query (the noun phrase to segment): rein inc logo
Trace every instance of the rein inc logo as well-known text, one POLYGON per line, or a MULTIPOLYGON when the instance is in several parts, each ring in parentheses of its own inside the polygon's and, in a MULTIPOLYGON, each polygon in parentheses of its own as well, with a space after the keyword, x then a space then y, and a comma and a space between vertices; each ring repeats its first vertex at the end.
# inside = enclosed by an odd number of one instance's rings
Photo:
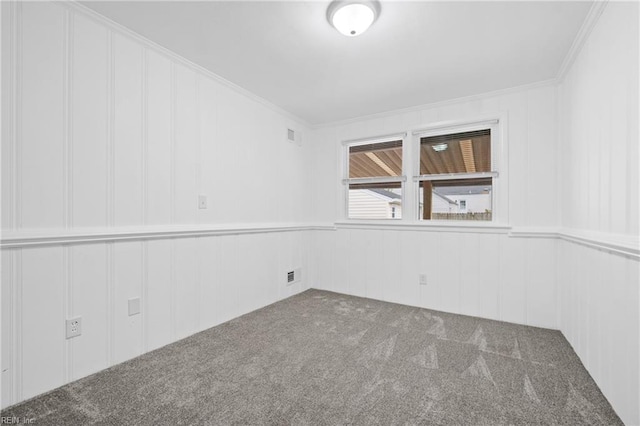
POLYGON ((0 424, 36 424, 35 418, 20 417, 14 416, 1 416, 0 419, 0 424))

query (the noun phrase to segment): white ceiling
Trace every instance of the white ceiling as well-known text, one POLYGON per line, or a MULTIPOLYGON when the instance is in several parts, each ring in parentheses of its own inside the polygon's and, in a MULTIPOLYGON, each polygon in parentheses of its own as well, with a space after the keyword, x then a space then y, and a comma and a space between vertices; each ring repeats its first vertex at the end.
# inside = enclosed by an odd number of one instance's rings
POLYGON ((187 1, 91 2, 83 4, 301 118, 312 124, 320 124, 502 89, 553 78, 557 72, 591 6, 590 2, 561 1, 547 2, 408 2, 392 1, 382 2, 381 16, 365 34, 351 38, 340 34, 325 20, 328 1, 220 2, 187 1))

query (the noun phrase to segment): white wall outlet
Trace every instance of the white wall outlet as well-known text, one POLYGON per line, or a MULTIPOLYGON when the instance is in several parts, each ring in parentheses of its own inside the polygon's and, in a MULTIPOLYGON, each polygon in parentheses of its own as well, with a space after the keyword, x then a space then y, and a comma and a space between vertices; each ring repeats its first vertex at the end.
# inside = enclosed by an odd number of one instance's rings
POLYGON ((81 335, 82 327, 82 320, 80 316, 75 318, 69 319, 66 320, 66 338, 68 339, 79 336, 81 335))
POLYGON ((199 209, 207 209, 207 196, 205 195, 199 195, 198 200, 198 205, 199 209))
POLYGON ((427 285, 427 275, 425 274, 419 274, 419 285, 427 285))
POLYGON ((131 316, 135 315, 140 313, 140 298, 136 298, 132 299, 128 299, 128 315, 131 316))

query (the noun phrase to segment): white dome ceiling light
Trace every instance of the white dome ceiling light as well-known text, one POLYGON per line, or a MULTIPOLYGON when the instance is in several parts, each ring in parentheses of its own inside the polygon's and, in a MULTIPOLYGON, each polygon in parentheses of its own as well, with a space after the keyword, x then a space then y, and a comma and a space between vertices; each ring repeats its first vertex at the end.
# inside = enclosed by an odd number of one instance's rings
POLYGON ((327 18, 330 24, 336 28, 341 33, 346 36, 353 37, 357 36, 365 32, 378 17, 380 13, 380 2, 376 0, 333 0, 327 10, 327 18))

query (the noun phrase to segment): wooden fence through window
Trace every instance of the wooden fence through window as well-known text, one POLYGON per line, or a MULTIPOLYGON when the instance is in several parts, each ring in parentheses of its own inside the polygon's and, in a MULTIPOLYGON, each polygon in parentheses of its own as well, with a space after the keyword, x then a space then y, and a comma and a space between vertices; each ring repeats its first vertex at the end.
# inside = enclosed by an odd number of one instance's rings
POLYGON ((492 212, 480 212, 478 213, 432 213, 431 218, 433 220, 457 220, 480 221, 491 221, 492 217, 492 212))

